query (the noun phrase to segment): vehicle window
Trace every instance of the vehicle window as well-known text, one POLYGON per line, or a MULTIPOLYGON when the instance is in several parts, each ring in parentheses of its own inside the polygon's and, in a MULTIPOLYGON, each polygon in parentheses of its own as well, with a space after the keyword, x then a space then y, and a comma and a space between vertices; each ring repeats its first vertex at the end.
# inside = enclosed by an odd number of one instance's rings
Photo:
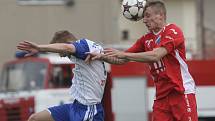
POLYGON ((72 69, 70 65, 68 64, 64 64, 66 65, 54 65, 52 75, 51 85, 56 88, 69 87, 71 86, 72 82, 72 77, 73 77, 72 73, 72 69))
POLYGON ((44 87, 45 76, 47 71, 47 63, 39 62, 32 62, 28 61, 30 62, 25 62, 13 64, 7 65, 6 70, 3 70, 3 72, 2 77, 4 81, 2 83, 4 82, 5 84, 6 90, 10 91, 23 90, 29 90, 40 89, 44 87))

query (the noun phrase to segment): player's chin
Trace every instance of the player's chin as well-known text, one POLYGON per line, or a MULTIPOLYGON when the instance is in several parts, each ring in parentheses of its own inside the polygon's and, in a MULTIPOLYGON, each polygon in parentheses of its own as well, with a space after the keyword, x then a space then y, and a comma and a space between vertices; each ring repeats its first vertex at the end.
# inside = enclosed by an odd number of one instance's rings
POLYGON ((149 31, 153 31, 153 28, 149 26, 147 26, 147 27, 149 31))

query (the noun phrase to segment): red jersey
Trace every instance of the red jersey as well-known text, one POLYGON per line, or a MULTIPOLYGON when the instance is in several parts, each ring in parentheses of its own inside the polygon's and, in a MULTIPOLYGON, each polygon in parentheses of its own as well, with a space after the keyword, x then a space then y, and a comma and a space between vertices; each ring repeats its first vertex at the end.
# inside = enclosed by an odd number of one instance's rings
POLYGON ((155 34, 155 33, 151 32, 146 34, 139 39, 132 47, 127 50, 127 52, 137 53, 138 52, 152 51, 155 48, 162 47, 166 48, 168 54, 162 58, 162 59, 157 62, 151 63, 149 63, 150 71, 152 77, 154 81, 156 89, 156 98, 158 99, 167 96, 171 91, 175 90, 181 93, 187 94, 191 93, 195 93, 195 83, 192 77, 189 72, 187 64, 186 65, 185 46, 184 37, 182 32, 181 29, 174 24, 168 24, 159 32, 155 34))

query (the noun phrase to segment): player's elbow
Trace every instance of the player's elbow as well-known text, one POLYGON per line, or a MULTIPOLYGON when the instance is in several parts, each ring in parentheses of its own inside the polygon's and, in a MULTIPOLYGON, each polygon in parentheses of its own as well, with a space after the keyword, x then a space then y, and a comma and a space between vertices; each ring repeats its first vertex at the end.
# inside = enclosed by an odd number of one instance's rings
POLYGON ((167 54, 167 50, 164 48, 160 48, 156 49, 152 51, 151 52, 152 61, 155 62, 159 61, 167 54))
POLYGON ((74 53, 75 52, 75 48, 74 45, 70 44, 64 44, 63 47, 65 52, 68 53, 74 53))

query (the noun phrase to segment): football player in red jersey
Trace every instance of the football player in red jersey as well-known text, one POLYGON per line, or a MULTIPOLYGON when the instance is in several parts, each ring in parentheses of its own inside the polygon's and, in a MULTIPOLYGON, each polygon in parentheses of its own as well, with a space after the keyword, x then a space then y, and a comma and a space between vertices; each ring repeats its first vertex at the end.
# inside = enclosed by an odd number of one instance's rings
POLYGON ((188 67, 186 63, 185 50, 185 39, 182 31, 179 27, 174 24, 170 24, 166 23, 166 10, 164 2, 160 0, 152 0, 148 1, 145 7, 143 21, 148 29, 149 32, 136 41, 134 45, 125 51, 120 51, 115 49, 109 48, 105 50, 105 54, 95 54, 91 53, 92 59, 101 59, 107 62, 114 64, 122 64, 131 61, 144 62, 149 64, 150 69, 150 73, 153 78, 155 84, 156 90, 156 97, 154 101, 153 108, 153 114, 152 121, 198 121, 196 100, 195 95, 195 83, 192 77, 189 72, 188 67))

